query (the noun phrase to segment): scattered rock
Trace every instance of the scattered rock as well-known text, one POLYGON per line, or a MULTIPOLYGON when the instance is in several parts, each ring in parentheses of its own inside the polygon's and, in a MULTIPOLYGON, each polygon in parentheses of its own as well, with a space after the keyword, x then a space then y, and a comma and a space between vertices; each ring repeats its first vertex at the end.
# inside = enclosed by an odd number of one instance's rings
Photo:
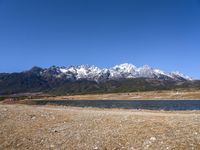
POLYGON ((1 109, 4 111, 7 111, 7 109, 5 108, 1 109))
POLYGON ((198 135, 198 133, 196 132, 193 133, 196 135, 198 135))
POLYGON ((148 112, 144 111, 140 112, 136 110, 113 110, 89 108, 76 108, 66 107, 66 109, 48 108, 44 106, 40 107, 36 107, 21 105, 8 105, 10 106, 0 105, 0 109, 2 113, 0 113, 0 144, 1 142, 0 149, 5 149, 9 146, 10 149, 27 149, 25 148, 34 149, 71 149, 69 150, 78 149, 91 149, 95 150, 102 149, 125 149, 129 150, 144 149, 177 149, 198 148, 200 141, 199 122, 200 124, 200 112, 188 112, 181 113, 167 112, 156 112, 152 111, 148 112), (48 112, 52 109, 52 113, 48 112), (51 119, 55 117, 55 120, 51 119))
POLYGON ((36 120, 36 116, 34 115, 30 115, 30 118, 34 120, 35 118, 36 120))
POLYGON ((156 138, 155 137, 151 137, 150 140, 151 141, 156 141, 156 138))
POLYGON ((56 146, 52 144, 51 143, 50 148, 54 148, 56 146))
POLYGON ((21 143, 19 143, 16 145, 18 147, 23 144, 21 143))
POLYGON ((37 118, 34 116, 30 118, 33 119, 33 120, 37 118))
POLYGON ((129 147, 128 150, 136 150, 132 147, 129 147))
POLYGON ((96 146, 95 145, 93 149, 95 150, 98 150, 98 147, 96 146))

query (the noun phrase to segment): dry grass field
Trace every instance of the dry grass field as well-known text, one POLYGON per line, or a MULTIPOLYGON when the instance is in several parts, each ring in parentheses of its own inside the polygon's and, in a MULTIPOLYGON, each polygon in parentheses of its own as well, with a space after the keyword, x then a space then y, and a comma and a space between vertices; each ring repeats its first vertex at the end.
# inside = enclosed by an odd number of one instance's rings
POLYGON ((101 94, 91 94, 81 95, 65 96, 47 97, 45 98, 44 96, 44 99, 51 99, 60 100, 64 99, 75 100, 145 100, 154 100, 152 99, 161 100, 181 100, 185 99, 187 100, 191 100, 200 99, 200 90, 193 90, 185 91, 187 90, 183 90, 179 91, 158 91, 140 92, 123 93, 119 93, 101 94))

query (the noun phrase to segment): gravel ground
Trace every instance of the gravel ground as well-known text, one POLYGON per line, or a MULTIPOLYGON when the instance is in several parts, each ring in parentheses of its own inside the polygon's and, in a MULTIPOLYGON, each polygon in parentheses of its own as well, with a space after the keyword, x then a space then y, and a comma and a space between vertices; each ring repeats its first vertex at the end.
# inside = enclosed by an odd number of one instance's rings
POLYGON ((44 97, 41 99, 60 100, 68 100, 66 99, 75 100, 168 100, 191 100, 199 100, 200 98, 200 90, 185 90, 175 91, 169 90, 171 91, 152 91, 138 92, 120 93, 101 94, 94 94, 78 95, 64 96, 48 97, 44 97))
POLYGON ((55 106, 33 106, 16 104, 12 105, 0 104, 0 149, 33 149, 37 150, 42 149, 56 149, 60 150, 64 149, 75 150, 115 150, 119 149, 134 150, 156 149, 163 150, 170 149, 200 150, 200 111, 190 111, 180 112, 182 111, 175 112, 135 110, 111 109, 86 108, 55 106))

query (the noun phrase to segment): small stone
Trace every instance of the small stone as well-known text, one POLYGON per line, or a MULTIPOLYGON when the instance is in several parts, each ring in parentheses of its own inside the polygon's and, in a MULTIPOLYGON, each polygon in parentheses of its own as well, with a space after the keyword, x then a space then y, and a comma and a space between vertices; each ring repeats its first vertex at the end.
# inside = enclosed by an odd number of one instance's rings
POLYGON ((157 139, 155 137, 151 137, 150 139, 151 141, 155 141, 157 139))
POLYGON ((54 148, 56 146, 52 144, 51 143, 50 148, 54 148))
POLYGON ((33 120, 37 118, 34 116, 30 118, 33 119, 33 120))
POLYGON ((55 130, 54 130, 55 133, 59 131, 55 130))
POLYGON ((3 108, 3 111, 7 111, 7 109, 5 108, 3 108))
POLYGON ((15 146, 19 147, 21 144, 22 143, 19 143, 15 146))

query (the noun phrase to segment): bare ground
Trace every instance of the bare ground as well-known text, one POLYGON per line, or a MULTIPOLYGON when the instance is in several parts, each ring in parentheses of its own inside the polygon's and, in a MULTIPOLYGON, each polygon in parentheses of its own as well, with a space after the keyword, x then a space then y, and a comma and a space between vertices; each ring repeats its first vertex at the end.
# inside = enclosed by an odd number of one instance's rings
POLYGON ((150 149, 160 149, 158 150, 175 149, 196 150, 200 149, 200 111, 182 111, 175 112, 134 110, 112 109, 84 108, 57 106, 32 106, 16 104, 12 105, 0 104, 0 149, 54 149, 85 150, 100 149, 104 150, 121 149, 137 150, 150 149))
POLYGON ((200 90, 182 90, 178 91, 156 91, 142 92, 138 92, 120 93, 100 94, 91 94, 81 95, 65 96, 47 97, 42 98, 45 99, 53 99, 57 100, 67 99, 74 100, 72 99, 79 100, 118 100, 150 100, 154 99, 159 100, 168 100, 166 99, 173 100, 184 100, 182 99, 191 100, 200 99, 200 90))

